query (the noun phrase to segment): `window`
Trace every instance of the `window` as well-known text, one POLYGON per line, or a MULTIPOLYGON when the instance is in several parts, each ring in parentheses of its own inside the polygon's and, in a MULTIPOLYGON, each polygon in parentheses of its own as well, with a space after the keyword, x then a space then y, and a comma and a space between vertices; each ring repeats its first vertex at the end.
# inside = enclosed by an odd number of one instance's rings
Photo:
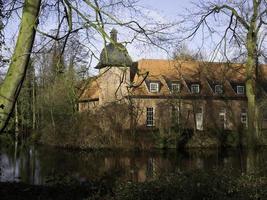
POLYGON ((158 92, 159 90, 159 84, 157 83, 150 83, 150 85, 148 86, 150 86, 149 90, 151 91, 149 92, 158 92))
POLYGON ((147 108, 147 119, 146 123, 148 127, 150 127, 154 126, 154 109, 152 107, 148 107, 150 108, 147 108))
POLYGON ((246 110, 242 110, 241 113, 241 117, 240 115, 241 119, 241 123, 245 125, 247 127, 248 120, 247 119, 247 114, 246 110))
POLYGON ((219 113, 219 127, 223 129, 227 128, 226 127, 226 110, 225 109, 221 109, 219 113))
POLYGON ((237 88, 237 94, 244 94, 245 92, 245 87, 243 86, 238 85, 237 88))
POLYGON ((176 125, 179 124, 180 114, 179 109, 180 111, 179 106, 172 106, 171 109, 172 125, 176 125))
POLYGON ((222 94, 223 92, 223 86, 221 85, 215 85, 215 93, 218 94, 222 94))
POLYGON ((178 83, 172 83, 171 86, 171 90, 173 93, 177 93, 180 92, 180 84, 178 83))
POLYGON ((195 115, 196 119, 196 129, 199 130, 203 130, 203 113, 196 113, 196 117, 195 115))
POLYGON ((199 84, 192 84, 191 87, 191 92, 196 94, 200 92, 200 89, 199 84))
POLYGON ((196 123, 196 129, 199 130, 203 130, 203 109, 202 108, 198 108, 195 115, 196 123))

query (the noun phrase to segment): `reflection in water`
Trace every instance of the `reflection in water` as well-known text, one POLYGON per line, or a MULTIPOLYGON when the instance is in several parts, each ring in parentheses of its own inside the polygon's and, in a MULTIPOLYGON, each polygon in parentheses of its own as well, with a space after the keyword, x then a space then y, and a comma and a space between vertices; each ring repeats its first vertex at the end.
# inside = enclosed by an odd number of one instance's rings
POLYGON ((210 170, 214 168, 220 168, 225 167, 233 170, 238 173, 243 172, 263 171, 266 175, 265 167, 266 163, 264 159, 267 154, 267 149, 263 149, 256 151, 243 151, 239 150, 233 151, 228 151, 208 150, 202 151, 180 152, 173 151, 165 152, 158 151, 154 152, 132 152, 110 151, 101 152, 71 151, 42 146, 40 147, 32 146, 24 149, 15 147, 13 149, 1 147, 0 156, 0 164, 1 170, 0 181, 20 181, 33 184, 45 184, 48 178, 59 175, 63 176, 70 175, 81 182, 98 179, 102 177, 109 176, 121 181, 133 181, 142 182, 146 180, 150 180, 164 174, 177 171, 183 171, 197 169, 210 170))

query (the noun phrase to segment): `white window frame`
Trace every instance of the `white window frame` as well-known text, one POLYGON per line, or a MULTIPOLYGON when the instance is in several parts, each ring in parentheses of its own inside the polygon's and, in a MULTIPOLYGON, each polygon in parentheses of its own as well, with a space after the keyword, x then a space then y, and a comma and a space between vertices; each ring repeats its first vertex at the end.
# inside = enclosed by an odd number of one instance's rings
POLYGON ((241 112, 240 116, 240 120, 243 125, 244 123, 246 128, 248 125, 248 119, 247 112, 241 112), (245 117, 245 121, 244 118, 243 117, 245 117))
POLYGON ((180 83, 172 83, 171 86, 171 92, 174 93, 179 93, 180 91, 180 83))
POLYGON ((226 111, 227 110, 223 109, 221 111, 220 109, 219 116, 219 120, 221 120, 220 117, 223 117, 224 123, 223 124, 223 128, 226 129, 226 111))
POLYGON ((200 92, 200 85, 198 84, 192 84, 190 90, 191 88, 191 93, 195 94, 199 94, 200 92), (193 88, 195 88, 196 89, 197 87, 197 91, 194 91, 193 88))
POLYGON ((155 126, 154 119, 155 114, 154 110, 156 110, 152 107, 147 107, 146 110, 146 125, 147 127, 151 127, 155 126))
POLYGON ((200 108, 196 111, 195 116, 196 122, 195 120, 196 129, 202 131, 204 130, 204 112, 202 107, 200 108))
POLYGON ((245 94, 245 87, 241 85, 238 85, 237 88, 237 94, 245 94), (239 89, 242 89, 242 92, 239 91, 239 89))
POLYGON ((219 84, 215 85, 215 93, 218 94, 222 94, 223 92, 223 86, 219 84), (220 88, 219 90, 217 89, 220 88))
POLYGON ((149 91, 154 93, 159 92, 159 83, 157 83, 153 82, 149 84, 149 91))

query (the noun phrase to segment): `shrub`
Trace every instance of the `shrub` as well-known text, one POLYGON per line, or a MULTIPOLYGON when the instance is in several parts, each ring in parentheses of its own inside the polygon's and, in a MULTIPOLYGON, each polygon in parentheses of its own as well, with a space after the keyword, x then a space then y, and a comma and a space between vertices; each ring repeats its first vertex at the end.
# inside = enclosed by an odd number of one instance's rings
POLYGON ((208 199, 224 200, 225 199, 267 199, 267 179, 265 178, 254 175, 249 175, 233 176, 231 172, 227 171, 214 170, 210 172, 198 171, 181 173, 181 172, 162 177, 152 182, 136 183, 130 182, 126 184, 122 184, 118 186, 115 192, 115 200, 168 200, 208 199))

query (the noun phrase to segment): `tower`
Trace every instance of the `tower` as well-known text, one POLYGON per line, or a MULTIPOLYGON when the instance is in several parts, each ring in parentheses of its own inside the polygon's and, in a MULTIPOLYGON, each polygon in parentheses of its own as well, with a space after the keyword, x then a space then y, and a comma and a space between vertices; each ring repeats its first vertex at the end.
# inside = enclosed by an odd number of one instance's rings
POLYGON ((129 86, 130 82, 130 69, 132 65, 132 60, 128 53, 128 52, 124 45, 117 41, 117 30, 113 29, 110 33, 110 37, 111 41, 109 44, 104 47, 101 53, 99 62, 95 68, 99 70, 99 86, 100 90, 99 101, 99 105, 104 104, 120 100, 128 94, 127 86, 129 86))

